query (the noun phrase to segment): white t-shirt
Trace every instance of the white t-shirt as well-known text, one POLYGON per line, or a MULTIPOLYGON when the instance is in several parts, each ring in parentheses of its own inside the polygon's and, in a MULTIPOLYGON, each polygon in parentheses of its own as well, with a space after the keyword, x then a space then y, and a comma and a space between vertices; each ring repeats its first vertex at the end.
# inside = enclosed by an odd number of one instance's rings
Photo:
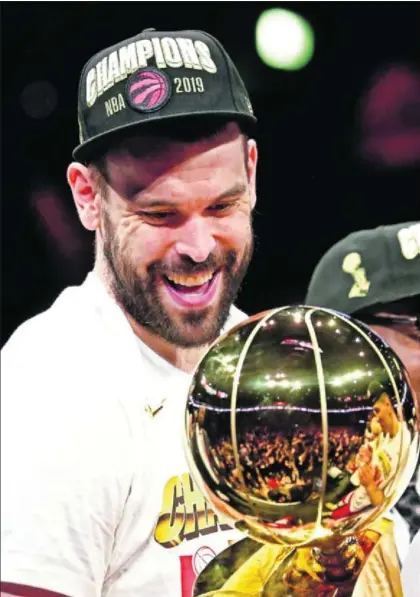
MULTIPOLYGON (((25 323, 15 332, 2 351, 1 507, 1 580, 44 588, 73 597, 107 596, 190 597, 195 576, 213 556, 242 536, 218 519, 192 484, 183 448, 184 409, 191 377, 165 361, 136 338, 121 310, 107 294, 100 280, 92 272, 81 286, 65 289, 50 309, 25 323)), ((232 307, 226 330, 247 317, 232 307)))
POLYGON ((404 597, 417 597, 420 593, 420 568, 419 564, 420 560, 420 529, 415 536, 408 551, 408 553, 402 567, 402 577, 403 593, 404 597))

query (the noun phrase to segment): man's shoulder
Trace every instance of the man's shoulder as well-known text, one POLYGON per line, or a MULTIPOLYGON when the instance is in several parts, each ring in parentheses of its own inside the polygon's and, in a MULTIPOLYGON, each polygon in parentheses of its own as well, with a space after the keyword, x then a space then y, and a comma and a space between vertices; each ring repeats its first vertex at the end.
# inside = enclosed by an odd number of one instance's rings
MULTIPOLYGON (((125 340, 124 319, 116 305, 107 305, 107 297, 96 293, 96 289, 86 288, 84 283, 80 286, 67 288, 59 295, 50 308, 25 322, 15 331, 2 350, 2 374, 1 378, 2 404, 9 414, 13 412, 19 416, 19 409, 26 409, 33 404, 39 412, 33 417, 44 416, 45 412, 54 412, 57 418, 76 415, 82 408, 86 421, 90 416, 94 421, 101 412, 96 424, 105 425, 104 421, 116 416, 117 409, 128 421, 132 419, 132 411, 139 399, 131 374, 126 372, 128 359, 132 356, 134 360, 137 355, 135 349, 130 354, 131 342, 125 340), (117 331, 115 336, 112 317, 117 319, 117 331)), ((137 381, 139 366, 136 370, 137 381)))
POLYGON ((49 353, 53 355, 64 348, 70 348, 70 344, 80 336, 80 332, 83 327, 86 337, 86 322, 90 319, 85 317, 86 311, 89 307, 85 297, 84 288, 80 287, 69 287, 63 290, 49 308, 22 323, 13 333, 2 349, 2 358, 9 358, 16 354, 21 356, 30 353, 34 359, 39 355, 49 353))

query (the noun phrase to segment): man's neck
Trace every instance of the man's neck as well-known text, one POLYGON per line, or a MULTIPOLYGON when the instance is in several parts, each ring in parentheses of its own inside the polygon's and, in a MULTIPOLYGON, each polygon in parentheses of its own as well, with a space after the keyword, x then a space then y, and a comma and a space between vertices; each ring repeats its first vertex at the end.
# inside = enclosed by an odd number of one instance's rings
POLYGON ((125 313, 128 320, 135 335, 151 349, 161 357, 177 368, 189 374, 193 372, 198 363, 204 355, 208 347, 206 346, 195 347, 190 349, 180 348, 169 343, 136 322, 132 317, 125 313))

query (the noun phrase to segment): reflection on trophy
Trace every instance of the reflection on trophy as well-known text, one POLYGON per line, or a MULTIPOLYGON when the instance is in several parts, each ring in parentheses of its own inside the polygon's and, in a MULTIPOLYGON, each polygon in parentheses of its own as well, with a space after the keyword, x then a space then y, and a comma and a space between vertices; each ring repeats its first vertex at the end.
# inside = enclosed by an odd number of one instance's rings
MULTIPOLYGON (((327 309, 300 306, 279 308, 250 318, 219 339, 209 350, 196 370, 188 398, 186 413, 186 433, 187 453, 193 478, 214 509, 234 526, 244 532, 246 538, 241 546, 232 546, 229 557, 237 561, 228 575, 225 555, 222 564, 212 561, 198 578, 194 595, 234 595, 249 594, 285 596, 331 596, 352 595, 390 522, 383 516, 403 493, 414 471, 420 450, 415 398, 403 366, 393 351, 365 325, 343 314, 327 309), (255 594, 248 589, 255 580, 255 594)), ((398 594, 398 587, 385 594, 379 587, 375 595, 398 594)))

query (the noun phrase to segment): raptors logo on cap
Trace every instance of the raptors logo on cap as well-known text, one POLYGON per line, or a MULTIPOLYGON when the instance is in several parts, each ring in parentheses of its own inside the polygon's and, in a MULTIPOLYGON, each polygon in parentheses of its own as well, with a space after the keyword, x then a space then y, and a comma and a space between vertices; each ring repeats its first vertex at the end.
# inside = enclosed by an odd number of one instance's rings
POLYGON ((141 112, 153 112, 163 107, 167 102, 171 95, 171 82, 168 76, 164 72, 152 67, 137 70, 129 77, 126 87, 126 95, 128 103, 132 108, 141 112))

